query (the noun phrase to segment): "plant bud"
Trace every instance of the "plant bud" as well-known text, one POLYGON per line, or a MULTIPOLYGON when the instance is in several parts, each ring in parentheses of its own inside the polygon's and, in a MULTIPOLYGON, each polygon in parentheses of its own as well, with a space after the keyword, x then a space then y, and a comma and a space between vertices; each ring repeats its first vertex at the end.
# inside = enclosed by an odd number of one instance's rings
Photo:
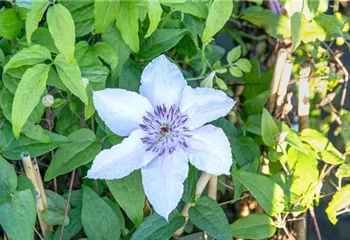
POLYGON ((54 97, 52 95, 48 94, 42 98, 42 104, 46 107, 51 107, 54 103, 54 97))

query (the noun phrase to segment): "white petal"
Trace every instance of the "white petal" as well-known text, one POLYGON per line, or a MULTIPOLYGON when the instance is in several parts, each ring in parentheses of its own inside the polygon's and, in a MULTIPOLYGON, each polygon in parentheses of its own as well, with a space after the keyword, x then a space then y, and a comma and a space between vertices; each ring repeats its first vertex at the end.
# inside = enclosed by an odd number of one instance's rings
POLYGON ((142 117, 146 115, 146 111, 152 112, 153 108, 149 102, 146 98, 134 92, 129 91, 122 89, 105 89, 103 90, 94 92, 93 95, 94 106, 102 119, 111 130, 118 135, 123 136, 127 136, 134 130, 139 128, 139 124, 142 123, 142 117))
POLYGON ((235 101, 228 97, 223 91, 207 88, 192 88, 188 86, 183 91, 181 106, 181 113, 188 116, 188 120, 186 124, 190 129, 194 129, 199 127, 207 123, 227 115, 234 105, 235 101))
POLYGON ((141 169, 144 189, 147 197, 157 213, 167 219, 169 214, 175 209, 182 196, 183 190, 183 183, 187 177, 188 173, 188 161, 185 154, 181 148, 177 148, 176 151, 171 154, 165 154, 155 159, 145 167, 141 169))
POLYGON ((184 149, 192 165, 201 170, 211 174, 218 175, 224 174, 229 176, 230 168, 232 161, 232 156, 230 144, 223 130, 212 125, 206 125, 190 132, 191 137, 188 138, 186 142, 188 146, 186 149, 184 149))
POLYGON ((142 143, 141 138, 145 136, 144 130, 134 130, 128 138, 124 139, 120 144, 114 146, 110 149, 100 152, 96 157, 90 170, 88 171, 87 178, 100 179, 119 179, 125 177, 133 171, 147 165, 153 159, 156 157, 156 154, 146 150, 148 146, 142 143))
POLYGON ((147 97, 154 107, 158 105, 162 105, 164 104, 167 108, 174 104, 179 104, 181 100, 181 95, 183 90, 187 83, 178 67, 167 59, 165 55, 161 55, 153 60, 150 64, 147 65, 143 71, 141 78, 141 82, 140 91, 141 95, 147 97))

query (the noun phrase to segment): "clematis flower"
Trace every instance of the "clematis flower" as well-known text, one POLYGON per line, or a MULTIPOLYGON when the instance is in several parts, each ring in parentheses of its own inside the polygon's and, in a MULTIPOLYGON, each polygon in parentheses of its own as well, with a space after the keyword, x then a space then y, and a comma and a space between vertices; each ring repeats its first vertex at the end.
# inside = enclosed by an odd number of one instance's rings
POLYGON ((122 89, 107 89, 94 92, 93 97, 95 107, 105 124, 116 134, 122 136, 129 136, 120 143, 107 150, 100 152, 94 161, 92 167, 88 172, 87 178, 100 179, 119 179, 125 177, 135 170, 141 169, 143 186, 147 197, 157 213, 167 219, 170 212, 175 209, 183 194, 183 183, 187 177, 189 168, 188 161, 197 168, 208 173, 216 175, 224 174, 228 175, 232 161, 230 144, 223 130, 207 123, 227 115, 234 105, 234 101, 221 91, 208 88, 192 88, 188 86, 180 70, 163 55, 153 60, 143 71, 141 78, 140 94, 122 89))

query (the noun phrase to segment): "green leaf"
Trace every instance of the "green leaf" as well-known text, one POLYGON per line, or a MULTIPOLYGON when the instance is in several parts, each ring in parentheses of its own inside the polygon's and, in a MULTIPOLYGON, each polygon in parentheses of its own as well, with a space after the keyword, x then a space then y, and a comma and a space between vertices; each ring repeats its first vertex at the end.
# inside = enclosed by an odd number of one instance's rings
POLYGON ((8 8, 6 9, 1 9, 0 16, 0 37, 3 37, 7 39, 12 40, 16 39, 17 36, 21 30, 23 23, 17 16, 14 8, 8 8))
POLYGON ((54 40, 56 46, 59 51, 64 55, 66 59, 70 64, 74 63, 74 59, 75 39, 76 35, 75 34, 75 28, 73 19, 69 11, 61 4, 57 4, 52 7, 50 7, 47 13, 47 22, 49 30, 54 40))
POLYGON ((32 42, 32 44, 37 44, 41 46, 45 47, 50 50, 50 52, 58 54, 59 52, 50 33, 48 29, 44 27, 38 27, 33 34, 31 38, 32 42))
POLYGON ((263 208, 267 214, 271 216, 275 216, 280 213, 281 213, 284 208, 285 204, 285 198, 283 189, 280 186, 270 179, 264 176, 257 174, 250 173, 241 171, 234 171, 232 176, 234 181, 240 183, 245 186, 256 199, 263 208))
POLYGON ((145 194, 142 186, 141 171, 134 171, 128 176, 121 179, 114 180, 110 180, 106 181, 107 185, 111 192, 114 197, 120 206, 125 212, 135 225, 138 226, 143 222, 143 210, 145 198, 145 194))
POLYGON ((39 125, 33 125, 32 123, 28 122, 23 126, 22 131, 26 136, 30 138, 38 141, 44 143, 50 143, 51 141, 51 139, 45 130, 39 125))
POLYGON ((18 138, 20 134, 22 126, 23 126, 34 109, 39 102, 42 95, 46 88, 46 83, 48 75, 50 69, 50 65, 42 64, 37 65, 28 69, 23 76, 17 88, 14 98, 12 109, 12 120, 14 136, 18 138))
POLYGON ((51 60, 51 54, 49 50, 45 47, 43 47, 39 45, 33 45, 18 52, 13 56, 5 66, 4 69, 5 72, 9 69, 27 65, 34 65, 45 61, 46 60, 51 60))
POLYGON ((294 52, 300 44, 303 39, 303 34, 306 29, 308 22, 304 14, 300 12, 295 12, 291 17, 291 25, 292 45, 292 52, 294 52))
POLYGON ((338 178, 346 177, 350 177, 350 163, 348 162, 341 164, 338 168, 335 174, 338 178))
POLYGON ((217 32, 223 28, 225 24, 229 19, 231 15, 233 8, 233 2, 231 1, 219 0, 214 0, 209 10, 208 18, 206 19, 206 23, 202 38, 202 41, 205 43, 209 41, 217 32))
POLYGON ((148 10, 148 14, 150 22, 149 29, 148 27, 147 33, 145 36, 145 38, 147 38, 156 30, 158 25, 161 20, 161 16, 163 11, 161 6, 158 0, 148 0, 147 3, 148 10))
MULTIPOLYGON (((81 231, 82 227, 81 214, 82 210, 81 207, 71 209, 68 213, 68 216, 70 220, 68 225, 65 227, 63 235, 62 240, 69 240, 71 239, 81 231)), ((61 227, 60 225, 57 229, 53 238, 55 240, 60 240, 60 235, 61 227)))
POLYGON ((118 240, 120 237, 120 231, 119 220, 117 216, 110 206, 102 199, 91 189, 83 184, 82 189, 83 193, 82 204, 82 212, 81 217, 84 230, 89 239, 93 239, 118 240))
POLYGON ((84 128, 76 131, 72 133, 67 138, 73 142, 58 149, 55 154, 45 174, 45 181, 49 181, 54 178, 61 175, 68 173, 75 169, 92 161, 96 156, 99 152, 101 148, 101 144, 96 141, 96 137, 94 133, 90 129, 84 128))
POLYGON ((48 152, 58 147, 68 143, 70 141, 66 137, 47 131, 47 133, 51 139, 51 143, 42 143, 36 140, 31 139, 27 137, 22 136, 17 140, 13 141, 9 144, 4 147, 2 152, 3 156, 7 158, 7 159, 16 160, 20 160, 21 158, 21 154, 24 150, 25 151, 29 152, 32 157, 36 157, 48 152))
POLYGON ((231 225, 231 230, 232 236, 236 238, 249 239, 265 239, 269 238, 275 234, 276 230, 276 226, 273 220, 268 216, 264 214, 252 214, 245 217, 239 219, 232 224, 231 225))
POLYGON ((264 142, 267 146, 272 147, 276 145, 275 138, 279 132, 279 130, 274 120, 269 112, 264 108, 263 111, 261 125, 261 135, 264 142))
POLYGON ((230 66, 229 70, 232 76, 239 78, 243 76, 243 72, 237 67, 235 66, 230 66))
POLYGON ((65 58, 62 54, 58 54, 54 61, 57 71, 62 81, 66 87, 86 105, 88 105, 88 99, 84 84, 83 83, 80 70, 78 65, 76 61, 73 59, 73 63, 71 64, 68 63, 65 58))
MULTIPOLYGON (((49 190, 45 190, 45 193, 47 197, 48 206, 42 213, 42 214, 44 221, 50 225, 61 225, 63 220, 66 206, 66 200, 60 195, 54 192, 49 190)), ((69 216, 67 216, 65 224, 65 226, 69 225, 70 221, 70 220, 69 216)), ((68 209, 69 211, 70 209, 70 205, 68 209)))
POLYGON ((141 82, 140 82, 142 71, 142 66, 138 63, 130 59, 125 63, 125 64, 120 74, 119 84, 119 88, 120 88, 132 91, 138 92, 141 82))
POLYGON ((151 36, 143 41, 141 46, 141 50, 138 55, 141 59, 149 60, 170 49, 176 45, 189 31, 186 29, 157 29, 151 36))
POLYGON ((112 46, 105 42, 97 42, 91 49, 92 53, 97 57, 99 57, 104 61, 109 64, 112 70, 113 70, 117 67, 118 63, 118 57, 113 47, 112 46))
POLYGON ((320 41, 324 41, 326 38, 326 33, 322 27, 313 19, 307 24, 307 25, 305 29, 304 30, 302 40, 305 43, 314 42, 318 39, 320 41))
POLYGON ((46 10, 49 4, 49 2, 45 0, 44 1, 40 0, 35 0, 32 4, 30 12, 27 14, 27 18, 25 24, 26 32, 26 36, 28 44, 31 44, 32 42, 31 37, 32 39, 32 35, 34 32, 38 27, 39 22, 41 21, 46 10))
POLYGON ((343 163, 345 161, 344 157, 340 154, 338 154, 338 151, 323 150, 317 154, 320 156, 320 159, 329 164, 330 164, 334 165, 343 163))
POLYGON ((247 73, 251 71, 252 67, 252 66, 249 60, 244 58, 240 59, 234 64, 240 69, 240 70, 247 73))
POLYGON ((147 218, 139 227, 133 235, 132 234, 131 240, 140 240, 163 239, 170 239, 175 232, 185 224, 185 218, 182 216, 176 216, 176 214, 171 214, 169 218, 169 222, 165 219, 157 214, 158 213, 154 213, 147 218))
POLYGON ((338 220, 337 217, 337 212, 341 210, 350 205, 350 184, 347 184, 347 185, 341 188, 341 190, 340 190, 334 194, 332 199, 329 203, 327 209, 326 207, 326 212, 329 219, 333 224, 336 224, 338 220))
POLYGON ((231 149, 234 161, 238 162, 239 165, 242 166, 254 161, 255 158, 259 158, 260 156, 260 151, 259 146, 251 137, 245 136, 243 136, 236 139, 233 142, 231 149))
POLYGON ((236 47, 229 51, 226 58, 228 63, 230 64, 234 62, 239 59, 239 58, 241 55, 242 49, 240 45, 236 47))
POLYGON ((342 37, 343 35, 343 30, 342 32, 343 27, 343 23, 340 21, 338 19, 335 15, 323 14, 319 14, 315 19, 316 22, 323 28, 327 35, 327 39, 331 39, 333 37, 342 37))
POLYGON ((259 136, 261 136, 261 127, 262 115, 260 114, 256 114, 254 115, 250 115, 247 120, 243 126, 243 129, 248 132, 255 134, 259 136))
POLYGON ((94 8, 95 28, 95 32, 96 34, 104 32, 108 27, 116 18, 118 13, 118 9, 119 1, 111 0, 95 0, 94 4, 94 8))
POLYGON ((3 199, 7 197, 12 196, 17 187, 17 176, 13 166, 0 156, 0 204, 2 200, 3 199))
POLYGON ((34 229, 36 221, 36 204, 35 200, 32 196, 32 192, 28 189, 23 191, 16 191, 10 201, 4 203, 0 205, 0 223, 5 231, 9 235, 11 239, 15 240, 34 239, 34 229))
POLYGON ((17 185, 17 189, 15 190, 19 191, 30 190, 32 194, 32 198, 36 201, 36 191, 32 182, 26 175, 22 174, 18 176, 18 181, 17 179, 18 184, 17 185))
POLYGON ((206 3, 207 2, 202 1, 190 0, 180 1, 176 1, 162 0, 160 4, 168 6, 178 11, 182 11, 181 12, 190 14, 197 17, 205 19, 208 15, 208 7, 206 3))
POLYGON ((208 197, 203 197, 199 198, 194 205, 189 210, 189 217, 191 222, 214 238, 222 240, 232 240, 232 238, 229 224, 224 212, 219 204, 214 200, 208 197))
POLYGON ((130 48, 135 53, 139 52, 139 47, 138 24, 138 9, 135 1, 121 1, 120 4, 120 8, 116 18, 116 25, 119 30, 124 41, 130 48))

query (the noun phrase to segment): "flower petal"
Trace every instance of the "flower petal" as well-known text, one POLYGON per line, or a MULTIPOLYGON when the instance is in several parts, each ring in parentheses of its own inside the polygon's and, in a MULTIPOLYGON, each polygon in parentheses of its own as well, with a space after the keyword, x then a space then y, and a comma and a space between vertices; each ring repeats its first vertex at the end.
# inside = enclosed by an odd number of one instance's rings
POLYGON ((153 108, 149 102, 146 98, 134 92, 129 91, 122 89, 106 89, 99 91, 94 91, 93 96, 94 105, 99 114, 102 119, 111 130, 118 135, 123 136, 128 136, 134 130, 139 128, 139 124, 143 122, 142 118, 146 115, 146 111, 152 112, 153 108))
POLYGON ((141 78, 141 82, 140 91, 141 95, 147 97, 154 107, 163 104, 167 107, 169 107, 174 104, 178 105, 181 100, 181 95, 183 90, 187 83, 178 67, 167 59, 165 55, 161 55, 153 60, 151 63, 147 65, 143 71, 141 78))
POLYGON ((177 148, 172 154, 165 154, 155 159, 149 164, 141 169, 144 189, 147 197, 157 213, 167 219, 169 214, 175 209, 182 196, 183 190, 183 183, 187 177, 189 168, 187 158, 184 152, 181 148, 177 148))
POLYGON ((235 101, 230 98, 222 91, 208 88, 192 88, 188 86, 184 90, 182 96, 181 108, 181 113, 188 116, 188 120, 186 124, 190 129, 195 129, 207 123, 227 115, 234 105, 235 101))
POLYGON ((88 171, 87 178, 100 179, 119 179, 125 177, 133 171, 145 166, 155 158, 156 154, 146 150, 148 146, 144 144, 141 139, 145 134, 143 130, 134 130, 128 138, 124 139, 120 144, 114 146, 110 149, 102 151, 96 157, 90 170, 88 171))
POLYGON ((206 125, 190 132, 191 137, 187 139, 186 144, 187 142, 188 148, 184 149, 187 156, 192 165, 201 170, 211 174, 218 175, 224 174, 229 176, 230 167, 232 163, 232 156, 230 144, 223 130, 219 128, 212 125, 206 125))

